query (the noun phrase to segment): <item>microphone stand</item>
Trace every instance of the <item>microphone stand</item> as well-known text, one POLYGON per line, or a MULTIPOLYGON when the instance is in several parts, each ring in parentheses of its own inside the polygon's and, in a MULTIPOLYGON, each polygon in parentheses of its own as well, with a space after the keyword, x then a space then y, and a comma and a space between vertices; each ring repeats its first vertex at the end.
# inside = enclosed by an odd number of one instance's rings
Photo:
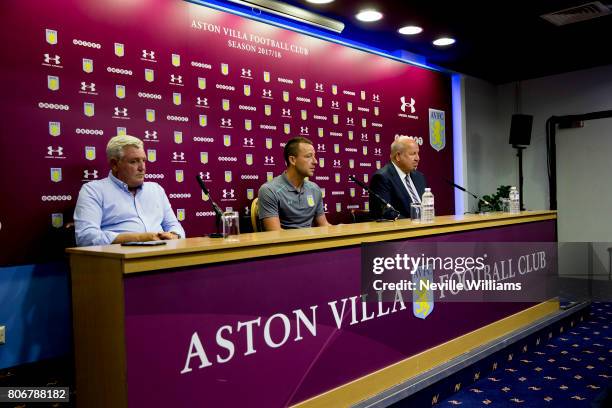
MULTIPOLYGON (((383 204, 384 204, 384 207, 389 209, 395 213, 396 214, 392 221, 396 221, 401 214, 398 210, 397 210, 389 203, 372 190, 364 183, 356 179, 354 175, 350 175, 348 179, 356 183, 361 187, 367 191, 377 199, 383 204)), ((382 218, 381 220, 385 220, 387 219, 382 218)))
POLYGON ((463 187, 448 180, 444 178, 443 179, 444 181, 450 185, 470 195, 476 199, 478 204, 479 203, 481 202, 491 207, 493 206, 490 203, 479 196, 469 191, 463 187))
POLYGON ((203 181, 199 174, 196 177, 196 178, 202 190, 209 198, 211 202, 212 207, 215 213, 216 225, 216 233, 208 234, 212 238, 219 238, 224 236, 220 231, 221 220, 223 212, 213 199, 210 194, 203 181))

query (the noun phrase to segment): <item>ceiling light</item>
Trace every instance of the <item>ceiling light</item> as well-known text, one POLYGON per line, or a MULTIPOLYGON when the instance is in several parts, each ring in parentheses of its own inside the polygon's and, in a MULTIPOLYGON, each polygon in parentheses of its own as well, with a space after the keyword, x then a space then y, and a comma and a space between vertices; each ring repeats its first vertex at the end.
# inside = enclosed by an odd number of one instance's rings
POLYGON ((438 39, 437 39, 432 43, 436 46, 446 46, 454 44, 456 41, 455 39, 447 37, 443 37, 438 39))
POLYGON ((366 9, 368 10, 363 10, 359 12, 356 16, 357 19, 364 22, 372 22, 380 20, 383 17, 382 13, 372 9, 366 9))
POLYGON ((405 35, 415 35, 420 33, 424 30, 420 27, 416 26, 404 26, 398 30, 399 33, 405 35))
POLYGON ((309 3, 316 4, 327 4, 332 2, 335 0, 305 0, 309 3))

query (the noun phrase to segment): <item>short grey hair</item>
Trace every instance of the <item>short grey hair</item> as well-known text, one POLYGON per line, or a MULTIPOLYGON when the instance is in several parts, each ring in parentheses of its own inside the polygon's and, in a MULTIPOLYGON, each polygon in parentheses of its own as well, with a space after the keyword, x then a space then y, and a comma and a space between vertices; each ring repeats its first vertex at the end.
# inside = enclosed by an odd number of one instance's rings
POLYGON ((139 139, 133 136, 125 135, 120 135, 112 138, 109 141, 106 148, 106 155, 109 162, 113 159, 120 160, 124 154, 123 149, 130 146, 138 148, 138 149, 143 148, 143 142, 139 139))
POLYGON ((391 147, 390 158, 393 159, 397 153, 401 153, 406 150, 406 141, 410 141, 416 144, 417 143, 415 139, 409 136, 401 136, 397 138, 396 138, 394 142, 391 144, 391 147))

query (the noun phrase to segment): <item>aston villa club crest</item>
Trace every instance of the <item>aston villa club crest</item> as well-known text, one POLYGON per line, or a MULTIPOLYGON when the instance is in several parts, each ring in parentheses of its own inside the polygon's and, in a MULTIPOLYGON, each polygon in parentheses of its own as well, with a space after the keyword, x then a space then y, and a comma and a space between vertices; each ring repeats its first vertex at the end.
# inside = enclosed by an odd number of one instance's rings
POLYGON ((175 170, 175 179, 177 182, 182 183, 184 180, 184 171, 182 170, 175 170))
POLYGON ((231 145, 231 135, 224 135, 223 138, 223 143, 225 147, 230 147, 231 145))
POLYGON ((56 137, 60 135, 61 133, 61 126, 60 122, 49 122, 49 134, 52 136, 56 137))
POLYGON ((182 144, 183 140, 183 133, 180 131, 174 131, 173 134, 174 138, 174 142, 177 144, 182 144))
POLYGON ((264 105, 264 113, 266 116, 270 116, 272 112, 272 110, 271 105, 264 105))
POLYGON ((332 85, 332 94, 337 95, 338 91, 338 89, 337 85, 332 85))
POLYGON ((335 173, 335 177, 334 178, 336 183, 340 183, 341 179, 341 177, 340 173, 335 173))
POLYGON ((263 74, 264 82, 269 83, 271 79, 271 77, 270 72, 266 71, 264 71, 263 74))
POLYGON ((355 164, 354 159, 349 159, 349 168, 353 169, 355 164))
POLYGON ((221 63, 221 72, 222 74, 227 76, 229 73, 229 65, 226 63, 221 63))
POLYGON ((93 60, 91 59, 82 58, 82 68, 85 73, 92 73, 94 68, 93 60))
POLYGON ((251 154, 246 154, 245 156, 245 160, 246 164, 250 166, 251 165, 253 164, 253 155, 251 154))
POLYGON ((350 197, 353 198, 355 197, 356 193, 356 189, 352 187, 351 187, 349 191, 350 191, 350 197))
POLYGON ((284 102, 289 102, 290 98, 290 95, 288 91, 283 91, 282 94, 282 98, 284 102))
POLYGON ((362 118, 361 123, 361 124, 363 128, 367 127, 367 122, 366 118, 362 118))
POLYGON ((250 96, 251 94, 251 89, 250 85, 245 84, 243 87, 243 92, 245 96, 250 96))
POLYGON ((51 75, 47 76, 48 81, 47 86, 48 84, 48 89, 52 91, 56 91, 59 90, 60 85, 60 81, 58 76, 49 76, 51 75))
POLYGON ((362 146, 362 151, 364 156, 367 156, 368 152, 368 147, 366 146, 362 146))
POLYGON ((51 181, 56 183, 62 181, 62 169, 60 168, 51 168, 50 171, 50 177, 51 181))
POLYGON ((321 108, 323 105, 323 98, 321 97, 317 97, 316 99, 316 103, 317 107, 321 108))
POLYGON ((173 104, 177 106, 181 105, 182 100, 181 93, 173 93, 173 99, 172 97, 173 103, 173 104))
POLYGON ((230 100, 228 99, 222 99, 222 109, 225 111, 229 111, 230 109, 230 100))
POLYGON ((147 152, 147 161, 152 162, 156 162, 157 157, 155 149, 148 149, 147 152))
POLYGON ((124 127, 116 127, 117 135, 121 136, 126 135, 127 135, 127 129, 124 127))
POLYGON ((360 90, 360 96, 361 100, 365 100, 366 98, 366 92, 362 90, 361 92, 360 90))
POLYGON ((145 80, 148 82, 153 82, 155 77, 153 69, 145 69, 145 80))
POLYGON ((368 174, 364 174, 363 178, 364 182, 364 183, 368 183, 369 181, 369 176, 368 174))
POLYGON ((208 152, 200 152, 200 162, 203 164, 207 164, 209 160, 209 157, 208 152))
POLYGON ((153 109, 146 109, 145 116, 146 121, 151 123, 155 121, 155 110, 153 109))
POLYGON ((350 130, 346 133, 348 134, 348 138, 349 140, 353 140, 354 136, 354 132, 351 130, 350 130))
POLYGON ((314 198, 312 194, 308 194, 307 197, 307 202, 310 207, 314 207, 315 206, 315 202, 314 198))
POLYGON ((120 99, 124 99, 126 95, 126 90, 125 86, 121 85, 116 85, 115 88, 116 97, 120 99))
POLYGON ((184 221, 185 219, 185 209, 177 209, 177 220, 180 221, 184 221))
POLYGON ((181 65, 181 60, 180 55, 176 54, 172 54, 171 58, 171 62, 173 66, 178 67, 181 65))
POLYGON ((446 143, 445 136, 445 112, 440 110, 433 109, 429 109, 429 138, 431 146, 437 151, 441 150, 445 147, 446 143))
POLYGON ((249 200, 253 200, 254 198, 254 189, 247 189, 247 199, 249 200))
POLYGON ((334 124, 338 124, 339 122, 339 116, 335 114, 332 116, 332 120, 334 124))
POLYGON ((320 168, 324 168, 325 166, 325 159, 324 157, 320 157, 319 159, 318 157, 319 166, 320 168))
POLYGON ((322 198, 325 198, 326 196, 326 190, 325 188, 321 188, 322 198))
POLYGON ((224 180, 228 183, 230 183, 232 180, 232 172, 230 171, 225 171, 224 174, 224 180))
POLYGON ((96 159, 96 148, 93 146, 86 146, 85 149, 85 158, 88 160, 92 161, 96 159))
POLYGON ((51 45, 56 45, 58 41, 58 34, 56 30, 46 29, 45 32, 46 38, 46 42, 51 45))
POLYGON ((301 119, 303 120, 307 120, 307 110, 301 110, 301 119))
POLYGON ((306 80, 304 79, 300 79, 299 84, 300 84, 300 88, 302 89, 306 89, 306 80))
POLYGON ((125 54, 125 49, 124 44, 120 43, 114 43, 114 52, 117 57, 123 57, 125 54))
POLYGON ((322 128, 318 128, 317 131, 318 137, 322 138, 324 135, 324 129, 322 128))
POLYGON ((433 290, 423 286, 425 282, 433 283, 433 268, 425 269, 419 268, 413 275, 412 280, 415 289, 412 291, 413 297, 413 313, 415 317, 422 319, 426 318, 434 311, 434 295, 433 290))
POLYGON ((272 181, 274 177, 273 172, 267 172, 266 175, 266 181, 268 182, 272 181))
POLYGON ((95 114, 95 108, 94 103, 85 102, 83 106, 84 111, 84 115, 88 117, 93 117, 95 114))
POLYGON ((340 202, 337 202, 336 205, 336 212, 341 212, 342 208, 342 206, 340 202))
POLYGON ((265 143, 266 148, 268 149, 272 149, 273 145, 273 141, 272 138, 266 138, 265 143))
POLYGON ((209 196, 202 191, 201 193, 201 197, 203 201, 207 201, 209 200, 209 196))
POLYGON ((63 225, 63 214, 61 213, 52 213, 51 216, 51 223, 54 228, 61 228, 63 225))
POLYGON ((207 125, 207 115, 199 115, 199 125, 202 127, 206 127, 207 125))
POLYGON ((283 125, 284 133, 288 135, 289 133, 290 135, 290 124, 287 123, 283 125))
POLYGON ((351 102, 347 102, 347 111, 351 112, 353 110, 353 106, 351 102))
POLYGON ((206 89, 206 78, 198 77, 198 87, 201 91, 202 90, 206 89))

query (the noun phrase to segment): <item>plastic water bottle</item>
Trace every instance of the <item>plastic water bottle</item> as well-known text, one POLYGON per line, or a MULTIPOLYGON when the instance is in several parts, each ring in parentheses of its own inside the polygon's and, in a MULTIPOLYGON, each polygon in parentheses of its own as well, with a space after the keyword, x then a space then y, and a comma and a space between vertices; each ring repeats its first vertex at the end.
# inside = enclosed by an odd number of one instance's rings
POLYGON ((430 188, 425 188, 425 191, 422 197, 422 205, 421 222, 426 223, 434 222, 435 212, 434 200, 434 196, 430 188))
POLYGON ((512 186, 509 193, 509 199, 510 213, 515 214, 520 213, 520 200, 519 193, 516 187, 512 186))

